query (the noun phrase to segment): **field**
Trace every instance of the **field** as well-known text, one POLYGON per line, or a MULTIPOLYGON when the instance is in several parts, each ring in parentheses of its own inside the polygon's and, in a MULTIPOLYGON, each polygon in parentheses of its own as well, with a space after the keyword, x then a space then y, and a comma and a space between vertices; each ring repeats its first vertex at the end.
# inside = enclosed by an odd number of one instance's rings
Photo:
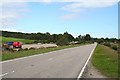
POLYGON ((18 51, 13 52, 7 51, 3 51, 2 54, 2 60, 5 61, 3 60, 8 60, 12 59, 17 58, 28 56, 39 54, 40 54, 52 51, 61 50, 62 49, 76 47, 81 45, 71 45, 69 46, 61 46, 54 48, 47 48, 35 49, 27 50, 23 50, 16 52, 18 51))
POLYGON ((22 42, 27 44, 35 42, 34 41, 34 40, 22 39, 17 38, 5 37, 1 37, 0 35, 0 40, 2 40, 2 43, 8 42, 12 41, 10 42, 17 41, 22 42))
POLYGON ((108 77, 114 77, 114 78, 118 77, 118 55, 117 51, 114 50, 108 47, 102 45, 98 45, 95 50, 92 58, 92 62, 93 66, 94 66, 104 75, 108 77))

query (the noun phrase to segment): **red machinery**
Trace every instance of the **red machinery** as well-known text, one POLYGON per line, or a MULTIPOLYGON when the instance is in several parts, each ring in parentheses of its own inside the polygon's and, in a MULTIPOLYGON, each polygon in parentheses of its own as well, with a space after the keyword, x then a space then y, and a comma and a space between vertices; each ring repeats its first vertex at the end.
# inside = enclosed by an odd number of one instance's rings
POLYGON ((20 42, 13 42, 13 48, 22 48, 22 43, 20 42))

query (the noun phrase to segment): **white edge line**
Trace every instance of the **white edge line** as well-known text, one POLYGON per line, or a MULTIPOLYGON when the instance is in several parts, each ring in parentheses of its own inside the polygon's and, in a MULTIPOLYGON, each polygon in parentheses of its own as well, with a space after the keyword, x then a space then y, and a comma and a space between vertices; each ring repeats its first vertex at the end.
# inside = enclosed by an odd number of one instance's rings
POLYGON ((97 44, 96 42, 95 46, 91 52, 85 64, 79 74, 77 78, 77 80, 79 80, 79 78, 81 78, 84 71, 92 55, 97 45, 97 44))
MULTIPOLYGON (((32 57, 40 56, 40 55, 48 54, 51 53, 51 52, 47 52, 47 53, 41 53, 42 54, 30 55, 31 56, 21 57, 21 58, 11 59, 12 60, 0 61, 0 63, 12 62, 11 61, 21 60, 21 59, 30 58, 32 57)), ((56 52, 56 51, 52 51, 52 52, 56 52)), ((57 50, 58 51, 58 50, 57 50)))
POLYGON ((4 63, 9 62, 16 60, 19 60, 32 57, 43 55, 45 53, 41 53, 41 54, 28 56, 27 57, 23 57, 10 60, 2 61, 0 63, 4 63))
MULTIPOLYGON (((42 55, 47 54, 58 51, 58 50, 54 51, 44 53, 33 55, 28 56, 19 58, 8 60, 4 61, 0 61, 0 63, 4 63, 14 61, 23 59, 28 58, 34 57, 42 55)), ((59 51, 60 51, 60 50, 59 49, 59 51)))

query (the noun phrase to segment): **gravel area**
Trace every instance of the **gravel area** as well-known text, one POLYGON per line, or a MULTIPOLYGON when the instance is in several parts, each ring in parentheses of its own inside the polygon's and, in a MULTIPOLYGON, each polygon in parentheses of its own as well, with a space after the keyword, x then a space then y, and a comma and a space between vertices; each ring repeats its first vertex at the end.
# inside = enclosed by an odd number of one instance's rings
POLYGON ((101 72, 94 67, 91 62, 91 60, 90 60, 84 72, 82 77, 85 78, 108 78, 102 74, 101 73, 101 72))
POLYGON ((42 48, 55 47, 59 47, 55 44, 42 44, 38 43, 40 44, 26 44, 22 45, 22 49, 24 49, 29 48, 27 49, 33 48, 37 48, 35 49, 42 48))

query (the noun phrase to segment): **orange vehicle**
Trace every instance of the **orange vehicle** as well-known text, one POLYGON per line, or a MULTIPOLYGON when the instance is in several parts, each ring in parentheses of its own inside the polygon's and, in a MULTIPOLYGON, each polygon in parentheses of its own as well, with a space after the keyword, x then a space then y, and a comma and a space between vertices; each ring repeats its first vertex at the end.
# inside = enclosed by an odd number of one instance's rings
POLYGON ((20 42, 13 42, 13 48, 22 48, 22 43, 20 42))

